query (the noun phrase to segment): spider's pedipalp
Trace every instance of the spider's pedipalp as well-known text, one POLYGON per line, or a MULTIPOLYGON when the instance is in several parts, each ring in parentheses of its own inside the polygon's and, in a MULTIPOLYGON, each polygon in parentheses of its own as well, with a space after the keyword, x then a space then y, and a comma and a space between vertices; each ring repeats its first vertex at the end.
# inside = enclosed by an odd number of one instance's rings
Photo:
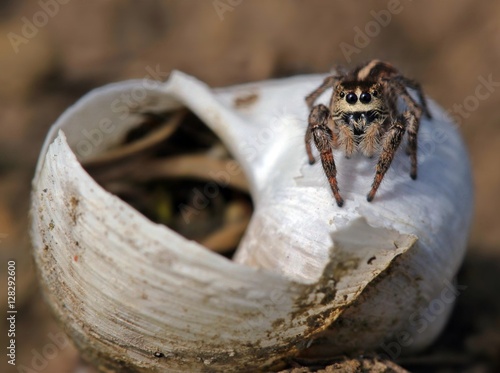
POLYGON ((369 127, 365 130, 364 134, 361 139, 359 146, 360 149, 363 154, 368 157, 372 157, 378 150, 380 146, 380 134, 382 130, 382 125, 383 121, 377 121, 372 123, 371 123, 369 127))
POLYGON ((352 127, 341 119, 333 121, 335 122, 335 127, 338 133, 338 143, 339 147, 343 149, 345 154, 346 158, 350 158, 353 153, 355 149, 355 139, 352 127))

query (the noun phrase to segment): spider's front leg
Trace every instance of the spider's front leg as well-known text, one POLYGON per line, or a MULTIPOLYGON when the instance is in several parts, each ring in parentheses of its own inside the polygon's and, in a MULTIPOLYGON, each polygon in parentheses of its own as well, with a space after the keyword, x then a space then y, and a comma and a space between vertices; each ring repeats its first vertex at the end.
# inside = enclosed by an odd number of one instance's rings
POLYGON ((339 192, 336 176, 336 168, 332 150, 333 136, 334 136, 327 124, 330 116, 330 112, 326 106, 321 104, 314 107, 311 111, 308 121, 308 127, 306 133, 306 147, 310 163, 315 163, 311 151, 310 143, 313 138, 316 147, 319 151, 323 169, 326 175, 338 206, 341 207, 344 202, 339 192))
POLYGON ((393 123, 384 138, 382 151, 376 167, 376 174, 370 191, 366 198, 370 203, 375 195, 385 174, 392 163, 395 153, 399 147, 406 129, 406 123, 405 118, 400 114, 393 123))

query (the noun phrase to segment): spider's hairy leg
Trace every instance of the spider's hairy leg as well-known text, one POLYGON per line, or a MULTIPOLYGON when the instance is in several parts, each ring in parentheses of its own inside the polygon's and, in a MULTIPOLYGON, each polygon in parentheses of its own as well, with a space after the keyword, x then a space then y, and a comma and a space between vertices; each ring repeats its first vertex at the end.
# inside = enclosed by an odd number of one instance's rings
POLYGON ((405 123, 404 119, 400 114, 392 124, 391 127, 384 137, 383 145, 383 149, 376 167, 376 174, 370 191, 366 199, 371 202, 375 195, 385 174, 392 163, 395 153, 399 146, 405 132, 405 123))
POLYGON ((339 192, 336 176, 336 169, 332 149, 333 133, 327 124, 330 116, 330 112, 326 106, 319 104, 321 105, 314 106, 309 116, 309 124, 308 131, 310 128, 311 135, 314 140, 315 145, 319 152, 323 169, 326 175, 338 206, 341 208, 344 202, 339 192))
POLYGON ((400 82, 404 85, 416 91, 423 112, 428 119, 431 119, 432 117, 428 108, 427 103, 420 84, 414 80, 405 77, 400 75, 397 79, 400 82))
POLYGON ((312 108, 314 103, 318 97, 328 89, 333 87, 335 84, 335 82, 340 78, 336 75, 331 75, 327 77, 326 77, 321 85, 307 96, 306 97, 305 99, 309 109, 311 109, 312 108))
POLYGON ((403 114, 407 123, 408 137, 408 148, 411 164, 410 176, 414 181, 417 177, 417 168, 418 164, 417 157, 417 149, 418 147, 417 138, 419 127, 419 121, 409 112, 407 111, 403 114))
POLYGON ((423 111, 423 108, 415 102, 413 98, 409 95, 404 86, 400 86, 399 90, 403 99, 408 107, 408 110, 403 114, 405 122, 407 126, 408 132, 408 153, 410 157, 411 165, 410 177, 415 180, 417 176, 417 150, 418 146, 417 139, 421 115, 423 111))

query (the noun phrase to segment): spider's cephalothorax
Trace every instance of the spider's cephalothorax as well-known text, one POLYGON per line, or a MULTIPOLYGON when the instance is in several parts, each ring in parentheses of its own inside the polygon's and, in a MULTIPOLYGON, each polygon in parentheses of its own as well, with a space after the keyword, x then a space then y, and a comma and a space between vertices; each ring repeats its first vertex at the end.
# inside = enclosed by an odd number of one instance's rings
POLYGON ((408 151, 411 162, 410 177, 415 180, 417 173, 417 137, 421 115, 430 116, 420 85, 416 82, 401 75, 392 65, 377 60, 373 60, 349 72, 340 72, 325 79, 321 86, 306 97, 306 102, 311 110, 305 138, 310 165, 315 162, 311 149, 311 140, 313 140, 320 154, 324 171, 327 176, 338 206, 343 206, 343 201, 337 185, 335 164, 332 149, 338 147, 344 150, 347 157, 357 150, 370 157, 379 152, 380 156, 376 168, 376 174, 370 191, 367 197, 368 202, 373 199, 385 174, 389 167, 406 131, 408 132, 408 151), (316 99, 329 88, 333 88, 329 108, 321 104, 313 106, 316 99), (418 103, 409 95, 407 88, 414 89, 419 97, 418 103), (403 112, 398 112, 398 100, 400 96, 406 105, 403 112))

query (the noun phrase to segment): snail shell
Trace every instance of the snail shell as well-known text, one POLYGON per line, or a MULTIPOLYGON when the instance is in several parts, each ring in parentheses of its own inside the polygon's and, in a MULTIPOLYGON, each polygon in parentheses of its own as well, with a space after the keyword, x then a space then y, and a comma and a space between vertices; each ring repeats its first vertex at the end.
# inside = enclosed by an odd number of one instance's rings
POLYGON ((284 359, 299 355, 316 356, 382 348, 404 331, 408 336, 400 347, 416 350, 428 346, 441 331, 454 301, 448 301, 427 325, 418 322, 418 313, 449 288, 464 255, 472 211, 472 183, 466 150, 455 127, 435 104, 430 103, 434 119, 421 121, 420 143, 435 145, 419 153, 419 180, 409 179, 409 161, 403 151, 398 153, 373 203, 365 202, 376 161, 357 156, 347 160, 335 150, 340 189, 346 201, 344 208, 337 208, 320 165, 308 165, 303 143, 308 111, 303 98, 324 78, 319 75, 303 76, 212 90, 194 78, 174 71, 167 82, 127 81, 95 89, 67 110, 51 128, 40 155, 32 190, 32 236, 35 260, 45 295, 58 320, 85 357, 104 371, 160 372, 269 370, 278 368, 284 359), (244 169, 256 208, 233 261, 211 252, 162 225, 151 222, 120 199, 104 190, 80 166, 120 142, 128 131, 142 121, 139 112, 162 112, 185 107, 191 110, 219 136, 244 169), (136 97, 133 107, 126 107, 121 95, 136 97), (252 96, 249 105, 234 105, 252 96))

